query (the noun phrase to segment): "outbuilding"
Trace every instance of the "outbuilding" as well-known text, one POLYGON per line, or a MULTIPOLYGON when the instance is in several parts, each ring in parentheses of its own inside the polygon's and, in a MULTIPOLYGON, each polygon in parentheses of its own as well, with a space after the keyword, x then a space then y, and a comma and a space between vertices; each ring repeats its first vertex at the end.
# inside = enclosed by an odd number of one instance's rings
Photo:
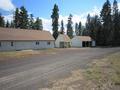
POLYGON ((55 43, 55 47, 60 48, 67 48, 71 47, 71 42, 70 38, 66 35, 62 34, 60 34, 56 40, 55 43))
POLYGON ((75 36, 71 41, 71 46, 74 47, 94 47, 95 45, 95 41, 93 40, 92 39, 90 36, 75 36))
POLYGON ((34 30, 18 29, 6 28, 0 28, 0 51, 11 50, 22 50, 33 49, 37 49, 50 48, 54 48, 54 45, 55 41, 53 37, 50 32, 46 31, 34 30))

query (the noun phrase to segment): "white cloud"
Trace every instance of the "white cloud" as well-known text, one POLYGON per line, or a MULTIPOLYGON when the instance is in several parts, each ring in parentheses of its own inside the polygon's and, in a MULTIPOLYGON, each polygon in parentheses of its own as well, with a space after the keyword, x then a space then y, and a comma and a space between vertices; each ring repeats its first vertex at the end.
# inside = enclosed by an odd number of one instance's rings
POLYGON ((39 18, 42 19, 43 26, 44 30, 46 30, 52 32, 52 25, 51 27, 52 23, 52 20, 51 19, 39 18))
POLYGON ((6 22, 8 19, 9 22, 13 20, 13 15, 11 14, 9 15, 5 15, 4 18, 6 22))
POLYGON ((118 3, 118 8, 120 11, 120 3, 118 3))
POLYGON ((10 11, 15 9, 15 7, 12 2, 12 0, 0 0, 0 9, 2 9, 6 11, 10 11))
MULTIPOLYGON (((73 28, 76 26, 74 26, 77 21, 78 24, 81 20, 83 26, 84 24, 85 26, 87 15, 90 14, 91 16, 98 15, 99 15, 100 11, 100 9, 95 6, 93 9, 93 10, 80 14, 73 14, 73 19, 72 17, 73 24, 73 28)), ((52 32, 52 25, 51 27, 52 23, 52 20, 50 19, 41 18, 43 22, 43 26, 44 30, 48 30, 48 31, 52 32)), ((67 16, 60 15, 59 18, 59 31, 60 29, 60 25, 62 19, 64 22, 65 31, 66 31, 66 27, 69 15, 67 16)))
MULTIPOLYGON (((72 19, 73 23, 73 27, 76 27, 74 26, 76 22, 77 22, 77 23, 81 21, 83 26, 84 25, 85 25, 86 20, 88 13, 92 16, 97 15, 99 15, 100 11, 100 9, 95 6, 93 9, 93 10, 83 13, 77 14, 73 14, 73 18, 72 19)), ((52 32, 52 20, 50 19, 48 19, 40 17, 40 19, 42 19, 44 31, 45 30, 52 32)), ((59 31, 60 29, 60 25, 62 19, 64 22, 65 31, 66 31, 66 27, 69 15, 65 16, 61 15, 59 17, 59 31)), ((11 21, 13 17, 13 15, 7 15, 6 17, 5 15, 5 20, 7 20, 11 21)))

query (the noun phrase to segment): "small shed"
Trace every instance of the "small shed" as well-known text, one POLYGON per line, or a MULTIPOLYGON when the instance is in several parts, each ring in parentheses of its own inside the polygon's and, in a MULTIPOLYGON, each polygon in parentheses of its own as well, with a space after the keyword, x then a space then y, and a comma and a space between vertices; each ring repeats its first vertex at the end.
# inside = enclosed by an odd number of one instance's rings
POLYGON ((60 34, 56 40, 55 42, 55 46, 58 48, 67 48, 71 47, 71 45, 70 41, 71 41, 69 37, 67 35, 61 34, 60 34))
POLYGON ((95 41, 93 40, 92 39, 90 36, 75 36, 71 41, 71 46, 74 47, 94 47, 95 45, 95 41))

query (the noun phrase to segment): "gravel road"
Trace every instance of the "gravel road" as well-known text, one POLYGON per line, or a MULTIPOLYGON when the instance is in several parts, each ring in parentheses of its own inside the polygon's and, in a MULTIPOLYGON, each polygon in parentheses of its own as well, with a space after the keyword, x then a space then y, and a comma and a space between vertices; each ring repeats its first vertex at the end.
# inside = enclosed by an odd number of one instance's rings
POLYGON ((6 59, 8 60, 1 60, 0 63, 0 90, 38 90, 39 88, 50 87, 51 85, 51 81, 59 79, 68 76, 72 70, 75 70, 81 68, 87 68, 87 64, 89 64, 94 59, 101 58, 109 54, 117 52, 120 52, 120 48, 71 48, 69 49, 61 49, 55 50, 51 53, 44 55, 39 55, 22 58, 13 58, 12 60, 6 59))

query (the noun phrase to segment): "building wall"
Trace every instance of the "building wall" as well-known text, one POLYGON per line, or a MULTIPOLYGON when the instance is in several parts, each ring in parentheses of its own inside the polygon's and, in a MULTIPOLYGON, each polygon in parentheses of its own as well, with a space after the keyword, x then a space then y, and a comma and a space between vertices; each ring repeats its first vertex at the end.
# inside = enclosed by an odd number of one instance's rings
POLYGON ((63 35, 59 35, 58 38, 56 39, 56 41, 55 41, 55 46, 56 48, 60 48, 61 47, 60 44, 61 42, 64 43, 64 45, 65 47, 68 48, 69 46, 71 46, 71 43, 70 40, 67 40, 63 35), (66 43, 68 43, 66 44, 66 43), (67 45, 68 44, 68 45, 67 45), (70 45, 69 45, 70 44, 70 45))
POLYGON ((96 46, 96 42, 94 41, 92 41, 92 47, 95 47, 96 46))
POLYGON ((74 47, 82 47, 82 41, 81 41, 77 38, 73 38, 71 41, 71 46, 74 47))
POLYGON ((54 41, 4 41, 0 41, 1 45, 0 46, 0 51, 9 50, 23 50, 32 49, 36 49, 49 48, 54 48, 54 41), (13 46, 11 46, 11 42, 13 42, 13 46), (36 42, 40 43, 36 45, 36 42), (50 42, 50 44, 48 43, 50 42))
MULTIPOLYGON (((76 37, 72 39, 71 42, 71 46, 74 47, 83 47, 82 42, 84 41, 80 41, 80 39, 76 37)), ((95 41, 92 41, 92 47, 95 47, 96 45, 95 41)))
POLYGON ((62 36, 60 35, 59 35, 55 42, 55 47, 59 48, 60 46, 60 42, 64 42, 64 40, 62 36))

